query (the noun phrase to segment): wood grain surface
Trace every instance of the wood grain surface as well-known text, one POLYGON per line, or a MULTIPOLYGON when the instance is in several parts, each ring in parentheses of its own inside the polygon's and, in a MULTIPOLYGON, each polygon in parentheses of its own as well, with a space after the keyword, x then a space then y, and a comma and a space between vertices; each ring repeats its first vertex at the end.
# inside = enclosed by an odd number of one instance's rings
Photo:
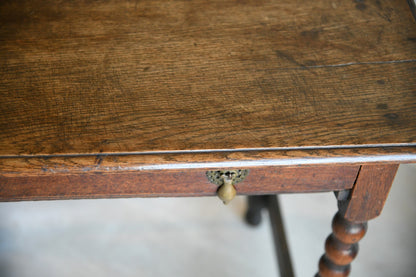
MULTIPOLYGON (((374 146, 399 145, 403 147, 416 146, 416 25, 405 1, 333 1, 229 0, 161 1, 155 0, 133 1, 120 0, 96 1, 6 0, 0 2, 0 156, 17 158, 27 155, 74 155, 168 151, 275 148, 285 147, 354 146, 370 145, 374 146)), ((12 159, 4 159, 2 168, 11 166, 12 159)))
POLYGON ((343 216, 348 220, 358 222, 365 222, 378 216, 381 214, 383 208, 398 168, 398 164, 385 164, 383 165, 365 165, 361 166, 356 182, 349 198, 345 201, 339 201, 339 209, 343 216))
POLYGON ((129 172, 133 175, 138 171, 173 170, 235 168, 241 169, 257 167, 280 166, 288 167, 295 166, 316 166, 373 164, 390 163, 410 163, 416 161, 416 147, 392 147, 382 148, 376 147, 370 148, 325 149, 280 150, 248 151, 226 151, 218 152, 212 151, 183 153, 179 152, 167 153, 160 152, 156 153, 119 154, 113 155, 108 154, 64 156, 33 156, 6 158, 0 159, 0 175, 7 177, 30 176, 51 176, 57 174, 72 174, 129 172))

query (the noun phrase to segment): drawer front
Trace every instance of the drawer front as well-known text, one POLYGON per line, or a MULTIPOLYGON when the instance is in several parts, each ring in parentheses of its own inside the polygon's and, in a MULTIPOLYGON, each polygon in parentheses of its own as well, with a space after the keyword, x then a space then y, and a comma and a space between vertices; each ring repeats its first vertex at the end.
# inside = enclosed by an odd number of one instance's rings
MULTIPOLYGON (((8 177, 0 176, 0 201, 42 200, 65 199, 132 197, 149 197, 164 196, 168 197, 185 196, 211 196, 216 194, 218 186, 210 182, 206 176, 206 172, 213 169, 190 169, 188 170, 156 170, 107 173, 63 174, 48 174, 36 176, 8 177)), ((248 195, 255 194, 332 191, 352 188, 359 170, 360 165, 347 165, 337 166, 322 165, 318 166, 278 167, 262 167, 248 168, 249 172, 247 177, 235 186, 238 194, 248 195)))

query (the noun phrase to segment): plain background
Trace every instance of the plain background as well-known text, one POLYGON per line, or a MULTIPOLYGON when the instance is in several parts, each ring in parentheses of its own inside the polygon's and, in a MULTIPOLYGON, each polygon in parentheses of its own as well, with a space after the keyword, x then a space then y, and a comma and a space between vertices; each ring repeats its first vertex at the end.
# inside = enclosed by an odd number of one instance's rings
MULTIPOLYGON (((225 206, 216 198, 202 198, 126 199, 52 201, 0 203, 0 277, 109 276, 158 276, 163 277, 182 276, 203 277, 214 276, 231 277, 256 276, 265 277, 278 276, 269 223, 266 216, 261 226, 256 228, 249 227, 243 221, 246 204, 244 197, 237 197, 229 206, 225 206)), ((416 165, 401 165, 382 215, 369 223, 368 233, 361 242, 359 255, 353 264, 351 276, 382 277, 415 277, 416 268, 416 165)), ((283 214, 296 273, 298 277, 313 276, 317 269, 317 262, 322 254, 324 241, 330 231, 330 223, 336 211, 336 201, 332 193, 280 195, 283 214)))

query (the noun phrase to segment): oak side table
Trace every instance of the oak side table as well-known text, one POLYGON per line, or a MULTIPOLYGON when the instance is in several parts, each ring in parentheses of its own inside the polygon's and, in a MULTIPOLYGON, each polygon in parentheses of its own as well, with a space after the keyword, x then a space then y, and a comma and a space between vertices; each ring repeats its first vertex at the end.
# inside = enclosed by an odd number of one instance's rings
POLYGON ((326 242, 326 251, 319 263, 319 276, 347 276, 369 220, 380 214, 399 164, 416 162, 416 24, 406 0, 320 0, 314 1, 294 0, 94 0, 7 0, 0 3, 0 201, 7 201, 124 197, 199 196, 218 195, 226 203, 236 194, 249 195, 251 220, 255 220, 263 195, 325 191, 335 191, 340 209, 333 221, 333 232, 326 242))

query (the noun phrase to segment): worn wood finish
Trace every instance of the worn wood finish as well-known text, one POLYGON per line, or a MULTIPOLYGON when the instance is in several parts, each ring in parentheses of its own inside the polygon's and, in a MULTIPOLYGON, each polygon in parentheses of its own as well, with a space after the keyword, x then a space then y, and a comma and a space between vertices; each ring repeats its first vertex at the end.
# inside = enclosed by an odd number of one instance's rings
MULTIPOLYGON (((123 197, 185 196, 215 196, 218 187, 208 181, 204 170, 189 170, 161 170, 114 173, 55 174, 39 176, 19 177, 0 177, 0 201, 37 200, 61 199, 100 198, 123 197)), ((358 166, 318 166, 316 167, 286 167, 252 168, 244 181, 236 185, 238 194, 268 194, 278 192, 312 192, 351 189, 358 171, 358 166)))
POLYGON ((124 153, 168 150, 237 149, 312 146, 411 144, 416 144, 416 78, 416 27, 405 1, 368 1, 364 3, 351 1, 282 1, 272 0, 252 1, 211 0, 183 1, 93 1, 9 0, 0 3, 0 156, 68 154, 124 153))
MULTIPOLYGON (((32 89, 21 78, 23 74, 18 73, 9 79, 9 73, 2 74, 0 89, 2 105, 0 124, 0 155, 49 154, 88 154, 145 151, 232 149, 313 146, 360 145, 364 144, 377 145, 402 143, 416 145, 416 79, 416 63, 399 63, 401 64, 370 65, 304 70, 279 70, 274 74, 268 69, 259 69, 254 72, 248 71, 241 81, 231 68, 232 75, 215 89, 215 80, 222 80, 220 76, 208 79, 202 92, 195 92, 178 87, 173 90, 156 87, 152 89, 159 81, 132 83, 144 87, 118 92, 116 88, 98 89, 93 93, 84 89, 73 90, 72 83, 62 84, 60 80, 55 88, 47 88, 52 82, 49 78, 37 77, 29 82, 32 89), (387 84, 378 84, 380 79, 386 79, 387 84), (264 88, 263 82, 269 82, 271 87, 264 88), (278 81, 276 86, 269 78, 278 81)), ((173 88, 180 82, 172 75, 173 88)), ((98 80, 87 80, 88 83, 103 83, 98 80)), ((183 76, 182 83, 189 82, 188 77, 183 76)), ((21 64, 16 68, 31 68, 21 64)), ((44 73, 44 69, 30 69, 36 71, 44 73)), ((120 84, 126 84, 129 80, 123 80, 120 84)), ((198 84, 205 81, 190 81, 198 84)), ((70 78, 63 73, 65 79, 70 78)))
POLYGON ((143 171, 148 170, 160 170, 210 168, 238 168, 272 166, 297 166, 343 164, 347 165, 354 164, 407 163, 416 161, 416 147, 351 147, 343 148, 322 148, 296 149, 254 150, 244 151, 238 150, 230 151, 162 152, 127 154, 118 154, 110 155, 106 154, 86 155, 43 156, 7 157, 0 158, 0 175, 7 177, 48 175, 55 174, 74 174, 143 171))
POLYGON ((356 256, 358 252, 358 242, 365 235, 367 228, 367 223, 353 222, 346 220, 341 213, 337 213, 334 218, 332 224, 332 234, 327 239, 325 245, 325 253, 321 258, 319 264, 319 272, 315 277, 344 277, 348 276, 351 270, 351 266, 350 264, 356 256))
POLYGON ((127 0, 65 1, 41 0, 0 0, 0 201, 155 196, 192 196, 215 195, 218 188, 207 180, 204 171, 219 168, 251 169, 248 177, 236 186, 239 194, 267 194, 279 192, 343 191, 350 190, 348 197, 340 201, 340 212, 334 220, 333 233, 327 241, 326 252, 320 263, 320 276, 347 276, 350 264, 357 251, 356 242, 365 232, 364 222, 380 214, 397 167, 388 163, 416 162, 416 26, 406 2, 398 0, 337 1, 329 0, 242 0, 154 0, 132 1, 127 0))
POLYGON ((363 165, 360 170, 358 177, 348 199, 344 201, 339 201, 339 205, 340 211, 344 216, 348 220, 356 222, 365 222, 380 215, 383 208, 399 165, 397 164, 385 164, 383 165, 363 165))

